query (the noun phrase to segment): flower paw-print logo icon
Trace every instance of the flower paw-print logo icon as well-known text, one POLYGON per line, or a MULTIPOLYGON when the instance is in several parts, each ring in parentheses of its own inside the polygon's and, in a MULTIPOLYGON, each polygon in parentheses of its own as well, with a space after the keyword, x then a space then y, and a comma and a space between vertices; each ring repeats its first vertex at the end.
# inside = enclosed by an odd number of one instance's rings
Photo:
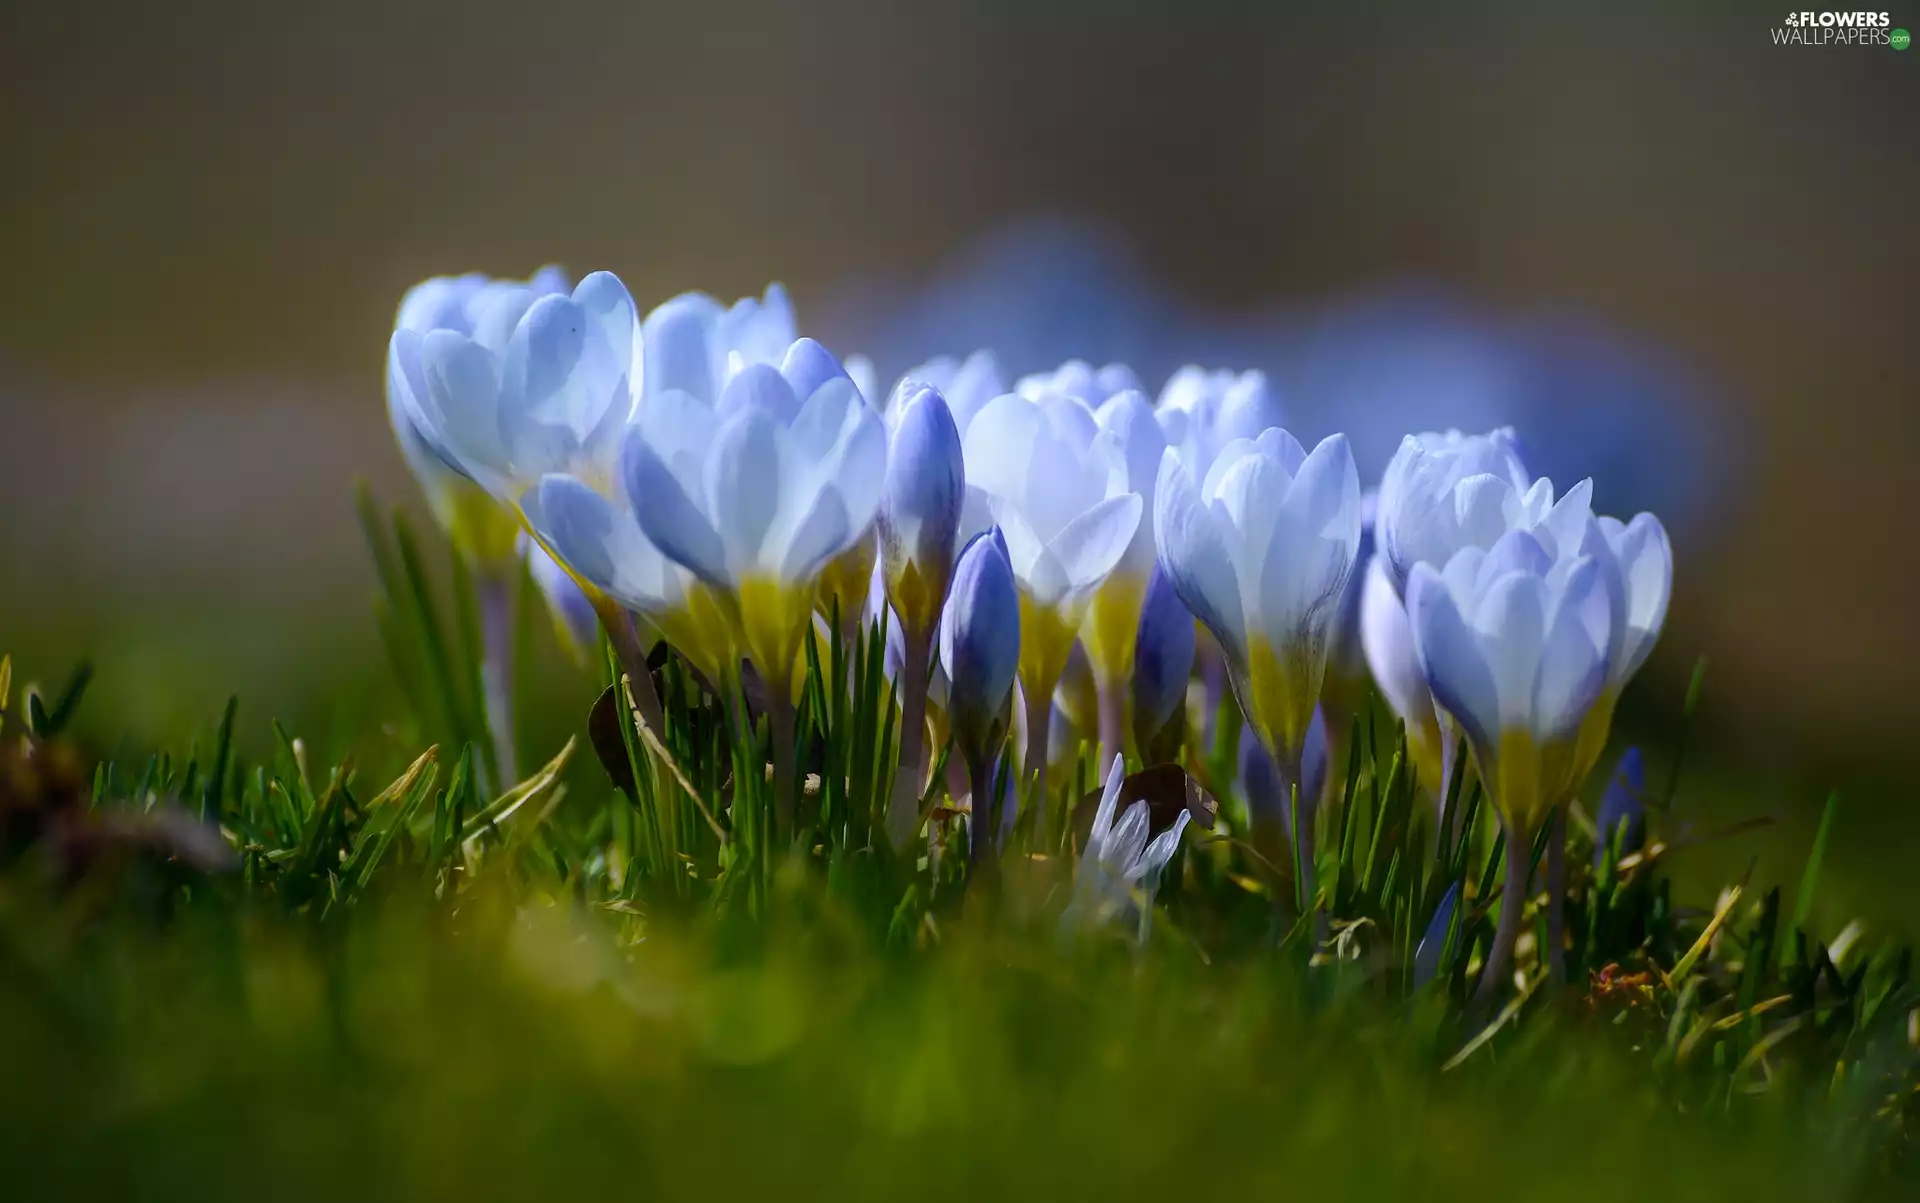
POLYGON ((1790 27, 1798 26, 1800 22, 1800 14, 1796 12, 1790 12, 1784 22, 1784 24, 1790 27))

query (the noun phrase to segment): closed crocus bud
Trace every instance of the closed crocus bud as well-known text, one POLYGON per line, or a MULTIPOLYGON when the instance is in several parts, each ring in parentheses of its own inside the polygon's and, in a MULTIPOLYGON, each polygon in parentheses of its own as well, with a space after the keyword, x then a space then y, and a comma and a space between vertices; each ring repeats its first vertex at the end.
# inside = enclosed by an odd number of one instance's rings
MULTIPOLYGON (((1077 399, 1054 396, 1037 403, 1012 393, 993 400, 977 415, 964 438, 967 482, 984 496, 1005 540, 1022 601, 1021 680, 1029 705, 1030 735, 1044 736, 1050 700, 1091 599, 1126 553, 1142 515, 1141 498, 1129 490, 1125 459, 1113 435, 1101 429, 1091 409, 1077 399)), ((1044 765, 1045 739, 1037 738, 1029 754, 1029 771, 1044 765)))
POLYGON ((887 595, 897 615, 915 631, 932 631, 938 618, 952 572, 967 482, 960 435, 943 396, 932 386, 909 383, 897 394, 886 474, 878 510, 881 564, 887 595))
POLYGON ((942 619, 939 638, 940 663, 947 679, 946 713, 952 737, 969 765, 987 765, 1005 736, 1005 717, 1020 656, 1020 602, 1003 535, 996 528, 973 539, 959 557, 942 619))
POLYGON ((1331 436, 1307 455, 1287 431, 1274 429, 1254 441, 1237 441, 1224 448, 1204 482, 1193 482, 1177 454, 1169 451, 1160 470, 1155 515, 1160 565, 1183 602, 1219 643, 1244 714, 1288 777, 1296 781, 1307 731, 1318 701, 1337 603, 1352 567, 1360 539, 1360 494, 1356 471, 1344 436, 1331 436))
POLYGON ((1513 531, 1499 539, 1490 552, 1467 547, 1440 569, 1417 563, 1409 582, 1408 607, 1415 647, 1435 699, 1464 732, 1482 783, 1508 827, 1510 845, 1522 846, 1573 785, 1575 746, 1582 724, 1604 688, 1613 650, 1615 616, 1600 563, 1590 556, 1574 556, 1556 563, 1529 531, 1513 531))
MULTIPOLYGON (((795 344, 782 371, 760 363, 744 367, 726 383, 714 408, 678 388, 650 395, 623 444, 619 473, 645 535, 670 560, 688 570, 720 599, 731 628, 731 642, 768 681, 788 680, 813 608, 816 583, 825 566, 861 539, 874 519, 885 469, 886 439, 882 423, 844 374, 822 373, 818 354, 795 344), (795 386, 814 388, 802 398, 795 386)), ((862 577, 853 605, 861 603, 869 577, 862 577)))
POLYGON ((521 542, 531 576, 545 599, 563 645, 575 658, 584 659, 597 643, 599 620, 592 602, 570 573, 550 556, 539 544, 522 535, 521 542))
POLYGON ((1116 820, 1118 802, 1125 776, 1123 759, 1116 756, 1106 777, 1106 783, 1091 826, 1088 841, 1074 867, 1073 897, 1062 920, 1062 934, 1070 936, 1083 928, 1096 928, 1135 910, 1135 891, 1145 898, 1140 912, 1139 937, 1144 943, 1159 881, 1177 848, 1192 814, 1182 807, 1171 826, 1156 836, 1151 834, 1150 810, 1146 801, 1136 801, 1116 820))
POLYGON ((949 406, 956 428, 964 439, 974 417, 991 401, 1009 391, 995 355, 988 350, 977 350, 963 360, 947 356, 928 361, 909 370, 894 391, 893 400, 903 400, 901 389, 909 381, 931 386, 941 393, 949 406))
POLYGON ((1417 990, 1425 987, 1437 975, 1449 932, 1452 927, 1460 896, 1460 884, 1456 881, 1446 891, 1436 909, 1415 951, 1413 970, 1413 987, 1417 990))
MULTIPOLYGON (((1259 822, 1277 824, 1291 836, 1293 829, 1293 808, 1290 788, 1282 778, 1272 758, 1258 738, 1242 738, 1239 744, 1238 765, 1242 788, 1247 797, 1251 815, 1259 822)), ((1323 713, 1316 711, 1309 727, 1302 757, 1300 805, 1302 815, 1310 815, 1322 799, 1328 778, 1329 758, 1328 733, 1323 713)))
POLYGON ((1196 656, 1197 639, 1194 619, 1180 599, 1170 579, 1155 566, 1149 577, 1136 636, 1136 653, 1131 685, 1136 740, 1143 750, 1152 745, 1182 711, 1196 656))
POLYGON ((458 547, 481 562, 501 562, 511 557, 521 524, 513 511, 472 481, 456 460, 425 430, 426 387, 420 353, 422 339, 437 330, 471 338, 481 318, 487 318, 487 337, 504 335, 500 313, 518 313, 539 296, 566 291, 565 277, 555 268, 546 268, 527 281, 497 280, 478 274, 430 279, 410 289, 399 305, 387 363, 388 415, 405 460, 427 495, 433 514, 458 547))
POLYGON ((1366 568, 1361 592, 1360 641, 1374 681, 1387 704, 1404 725, 1409 753, 1419 786, 1437 804, 1443 802, 1448 785, 1455 739, 1450 720, 1437 709, 1418 655, 1405 605, 1394 589, 1385 562, 1376 556, 1366 568))
POLYGON ((1597 817, 1594 862, 1596 869, 1604 862, 1617 837, 1622 856, 1637 850, 1644 839, 1645 819, 1645 781, 1643 757, 1639 747, 1629 747, 1623 754, 1614 775, 1602 797, 1597 817))

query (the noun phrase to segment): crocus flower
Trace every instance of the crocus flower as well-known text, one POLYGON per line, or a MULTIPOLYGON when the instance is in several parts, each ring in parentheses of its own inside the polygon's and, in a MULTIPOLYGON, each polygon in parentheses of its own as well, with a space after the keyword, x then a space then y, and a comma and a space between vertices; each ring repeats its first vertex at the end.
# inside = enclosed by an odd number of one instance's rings
MULTIPOLYGON (((1482 999, 1493 998, 1514 945, 1529 881, 1526 847, 1577 781, 1577 749, 1583 724, 1605 687, 1617 636, 1617 584, 1594 556, 1573 554, 1556 562, 1532 532, 1513 529, 1486 551, 1470 546, 1456 553, 1441 571, 1423 562, 1413 565, 1407 596, 1415 647, 1435 699, 1464 732, 1477 773, 1506 830, 1508 872, 1500 917, 1478 989, 1482 999)), ((1549 913, 1550 932, 1558 921, 1549 913)))
MULTIPOLYGON (((624 624, 585 565, 620 544, 622 582, 639 585, 628 605, 663 608, 671 604, 643 550, 625 546, 632 523, 617 523, 618 505, 594 490, 608 486, 613 448, 632 411, 638 334, 634 306, 619 279, 600 271, 584 278, 570 294, 527 287, 486 287, 469 302, 469 324, 418 331, 405 326, 395 331, 389 346, 389 375, 408 417, 434 453, 523 520, 532 534, 574 573, 617 632, 624 624), (561 545, 571 535, 582 535, 591 546, 561 545), (557 496, 553 508, 541 504, 551 491, 557 496), (599 508, 567 504, 591 499, 599 508)), ((482 575, 479 610, 487 652, 481 669, 497 764, 503 777, 513 776, 507 666, 510 660, 509 588, 502 573, 482 575)), ((636 674, 637 702, 649 720, 658 710, 636 674)))
POLYGON ((1596 869, 1603 863, 1616 836, 1620 839, 1620 848, 1623 855, 1638 849, 1644 837, 1645 817, 1645 778, 1643 757, 1639 747, 1629 747, 1623 754, 1601 801, 1595 822, 1596 830, 1594 861, 1596 869))
POLYGON ((732 646, 768 681, 788 681, 813 609, 815 583, 823 566, 852 546, 873 521, 885 466, 886 438, 880 421, 843 372, 828 371, 827 352, 804 338, 791 346, 780 369, 752 363, 728 379, 714 408, 679 388, 651 394, 624 441, 619 470, 643 532, 669 559, 685 568, 721 598, 731 623, 732 646))
POLYGON ((1590 556, 1571 556, 1556 563, 1532 533, 1512 530, 1486 552, 1472 546, 1457 553, 1442 570, 1416 563, 1409 585, 1408 608, 1416 651, 1435 698, 1463 730, 1484 788, 1512 831, 1531 837, 1544 813, 1566 796, 1574 766, 1574 746, 1587 713, 1602 693, 1613 651, 1613 607, 1600 562, 1590 556))
POLYGON ((517 515, 479 486, 423 431, 424 383, 419 367, 419 342, 436 329, 472 338, 483 319, 487 319, 485 337, 500 339, 508 332, 489 316, 496 310, 504 312, 536 297, 566 290, 566 281, 557 268, 548 267, 526 281, 496 280, 481 274, 432 278, 410 289, 399 305, 387 363, 387 397, 389 417, 406 462, 426 493, 433 514, 457 546, 481 563, 510 559, 520 527, 517 515))
POLYGON ((1125 773, 1123 758, 1116 755, 1106 778, 1106 783, 1090 829, 1088 841, 1075 865, 1072 899, 1062 919, 1062 934, 1070 935, 1080 927, 1096 928, 1135 908, 1134 890, 1141 892, 1139 937, 1144 943, 1160 878, 1174 854, 1191 816, 1183 807, 1168 829, 1150 838, 1150 809, 1144 800, 1134 802, 1116 823, 1115 818, 1125 773))
POLYGON ((1438 972, 1447 937, 1452 926, 1460 895, 1460 883, 1454 882, 1448 889, 1438 905, 1415 950, 1413 969, 1413 987, 1417 990, 1427 985, 1438 972))
MULTIPOLYGON (((971 788, 976 798, 987 797, 995 759, 1005 738, 1011 690, 1021 653, 1020 598, 1003 537, 996 528, 974 538, 959 558, 939 631, 940 662, 948 680, 946 712, 951 735, 966 764, 971 788)), ((974 846, 984 852, 984 844, 977 840, 974 846)))
POLYGON ((1368 564, 1362 587, 1360 622, 1361 642, 1372 677, 1385 701, 1404 725, 1411 764, 1420 787, 1438 804, 1443 803, 1449 780, 1456 738, 1451 719, 1437 708, 1414 643, 1412 627, 1403 601, 1396 592, 1383 559, 1377 556, 1368 564))
MULTIPOLYGON (((502 294, 476 322, 472 337, 441 329, 420 338, 395 333, 392 359, 411 382, 421 428, 443 455, 498 500, 517 509, 531 533, 579 582, 617 642, 631 642, 622 607, 644 614, 705 672, 716 671, 721 617, 714 602, 691 576, 667 561, 641 531, 615 468, 619 447, 632 418, 641 338, 634 305, 623 284, 609 272, 595 272, 568 294, 502 294)), ((642 684, 626 650, 637 688, 642 684)))
POLYGON ((967 482, 985 496, 994 520, 1003 532, 1021 598, 1021 679, 1029 720, 1028 772, 1044 772, 1052 695, 1092 597, 1125 555, 1141 518, 1141 497, 1129 490, 1125 458, 1113 434, 1102 430, 1092 411, 1078 399, 1054 396, 1038 402, 1010 393, 992 401, 975 417, 964 438, 967 482))
MULTIPOLYGON (((1256 439, 1266 430, 1283 426, 1282 409, 1265 373, 1258 371, 1207 370, 1190 363, 1172 374, 1160 392, 1156 412, 1169 446, 1176 449, 1191 480, 1204 483, 1222 448, 1238 439, 1256 439)), ((1227 674, 1212 641, 1204 642, 1200 648, 1201 675, 1205 692, 1206 740, 1210 743, 1228 687, 1227 674)))
POLYGON ((925 732, 929 664, 939 619, 951 578, 966 487, 961 439, 944 400, 934 387, 903 381, 900 395, 888 411, 892 426, 886 474, 881 490, 877 521, 880 552, 878 579, 898 624, 889 628, 889 643, 900 646, 900 695, 902 704, 901 771, 890 807, 889 830, 903 842, 920 793, 922 743, 925 732))
POLYGON ((1195 660, 1197 642, 1194 618, 1181 602, 1171 581, 1156 565, 1149 576, 1135 641, 1135 660, 1132 675, 1132 700, 1136 741, 1151 764, 1155 757, 1147 751, 1182 713, 1195 660))
POLYGON ((1584 724, 1577 753, 1574 787, 1584 780, 1604 750, 1619 694, 1649 656, 1663 626, 1671 592, 1673 568, 1671 547, 1662 523, 1652 514, 1641 513, 1627 523, 1602 515, 1580 549, 1597 556, 1617 591, 1616 639, 1603 691, 1584 724))
POLYGON ((1343 436, 1322 441, 1309 456, 1286 431, 1272 428, 1253 441, 1236 441, 1224 447, 1205 480, 1196 485, 1178 455, 1170 451, 1161 468, 1155 514, 1160 566, 1189 610, 1208 628, 1221 648, 1242 711, 1289 781, 1298 782, 1307 730, 1318 701, 1337 606, 1359 545, 1360 497, 1356 471, 1343 436))
POLYGON ((1151 511, 1159 465, 1168 445, 1153 408, 1143 393, 1130 389, 1108 398, 1096 411, 1096 419, 1119 445, 1127 475, 1126 488, 1141 497, 1142 516, 1120 561, 1092 597, 1080 634, 1098 688, 1100 744, 1103 752, 1121 752, 1130 682, 1135 670, 1137 640, 1146 592, 1156 562, 1151 511))

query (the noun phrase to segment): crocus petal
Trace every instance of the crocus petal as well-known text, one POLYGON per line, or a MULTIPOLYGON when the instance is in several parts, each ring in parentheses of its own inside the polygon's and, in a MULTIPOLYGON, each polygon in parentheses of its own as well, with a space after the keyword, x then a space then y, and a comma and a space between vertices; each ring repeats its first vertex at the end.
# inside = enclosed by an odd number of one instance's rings
POLYGON ((1445 582, 1429 565, 1417 564, 1408 583, 1407 608, 1416 651, 1435 700, 1457 720, 1476 747, 1486 748, 1500 729, 1501 715, 1499 688, 1478 642, 1445 582))
POLYGON ((654 449, 643 426, 630 431, 621 451, 621 477, 629 502, 644 534, 663 554, 715 587, 725 589, 731 586, 724 543, 683 482, 654 449))
POLYGON ((1178 456, 1171 449, 1164 455, 1156 489, 1155 524, 1159 566, 1183 603, 1231 654, 1245 655, 1246 638, 1239 580, 1224 542, 1178 456))

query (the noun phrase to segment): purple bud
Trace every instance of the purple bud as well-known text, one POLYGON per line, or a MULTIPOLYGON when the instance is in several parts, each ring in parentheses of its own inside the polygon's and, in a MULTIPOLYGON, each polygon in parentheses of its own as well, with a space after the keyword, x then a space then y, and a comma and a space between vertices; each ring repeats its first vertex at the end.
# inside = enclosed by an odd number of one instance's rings
POLYGON ((982 762, 994 749, 996 730, 1011 693, 1020 651, 1020 614, 1018 593, 1003 537, 996 526, 973 539, 959 558, 940 627, 940 658, 949 680, 947 708, 954 739, 970 762, 982 762))
POLYGON ((1449 888, 1441 900, 1415 951, 1413 971, 1413 984, 1416 991, 1432 980, 1439 970, 1441 957, 1459 900, 1460 884, 1456 881, 1449 888))
POLYGON ((1622 756, 1602 799, 1596 821, 1595 866, 1602 864, 1615 835, 1624 823, 1625 831, 1620 837, 1622 855, 1637 850, 1643 841, 1645 821, 1644 806, 1645 786, 1643 757, 1639 747, 1629 747, 1622 756))
POLYGON ((1196 653, 1196 629, 1193 617, 1182 604, 1172 583, 1155 565, 1149 579, 1137 632, 1135 672, 1132 685, 1135 721, 1141 733, 1156 733, 1166 727, 1184 700, 1196 653))

